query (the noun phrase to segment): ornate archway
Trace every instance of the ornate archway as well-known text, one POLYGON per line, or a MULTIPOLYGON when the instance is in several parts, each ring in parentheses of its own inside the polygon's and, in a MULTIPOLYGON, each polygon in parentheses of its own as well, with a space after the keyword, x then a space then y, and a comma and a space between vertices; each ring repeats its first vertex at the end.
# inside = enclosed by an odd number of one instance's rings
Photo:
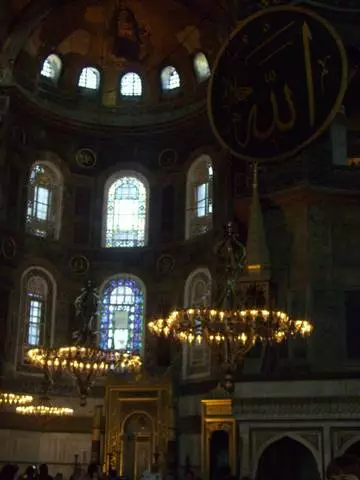
POLYGON ((289 477, 293 480, 320 480, 321 478, 316 460, 312 452, 302 443, 288 436, 285 436, 267 445, 263 451, 258 461, 256 473, 256 480, 288 480, 289 477))
POLYGON ((154 442, 154 428, 152 419, 145 411, 139 411, 131 414, 126 417, 122 423, 121 430, 122 441, 121 456, 121 469, 122 474, 129 478, 136 480, 140 479, 144 471, 149 471, 153 460, 154 442))

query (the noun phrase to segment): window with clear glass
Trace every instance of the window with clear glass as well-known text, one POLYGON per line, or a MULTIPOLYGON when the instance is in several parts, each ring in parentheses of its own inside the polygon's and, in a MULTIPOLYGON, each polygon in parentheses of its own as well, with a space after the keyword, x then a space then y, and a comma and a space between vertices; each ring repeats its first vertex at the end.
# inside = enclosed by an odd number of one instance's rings
POLYGON ((122 76, 121 80, 120 89, 121 96, 138 97, 142 95, 142 82, 141 78, 138 74, 133 72, 129 72, 122 76))
POLYGON ((127 247, 129 248, 145 246, 146 242, 148 206, 148 187, 145 181, 136 176, 129 175, 125 175, 118 178, 111 183, 106 193, 105 214, 106 223, 105 224, 104 246, 109 248, 120 247, 127 247))
POLYGON ((206 80, 211 76, 211 72, 209 64, 207 58, 204 53, 200 52, 199 51, 194 58, 194 68, 196 76, 199 82, 202 82, 206 80))
POLYGON ((203 155, 196 160, 189 169, 187 177, 187 189, 186 212, 186 238, 191 238, 207 231, 212 228, 213 200, 212 201, 213 178, 213 170, 211 158, 207 155, 203 155))
POLYGON ((32 346, 38 346, 42 345, 44 338, 46 298, 47 298, 48 287, 45 279, 39 276, 31 276, 27 282, 26 291, 26 318, 25 325, 26 329, 25 336, 25 344, 32 346))
POLYGON ((48 164, 37 163, 32 166, 30 174, 28 189, 27 215, 26 220, 26 228, 28 232, 34 235, 44 237, 52 237, 57 238, 59 231, 61 196, 61 182, 58 173, 48 164))
MULTIPOLYGON (((197 308, 208 307, 211 305, 211 276, 208 269, 198 269, 190 274, 185 283, 184 300, 184 304, 185 308, 193 307, 197 308)), ((184 377, 191 377, 208 375, 210 372, 210 354, 208 345, 205 343, 198 344, 186 345, 183 352, 183 371, 184 377)), ((195 323, 195 328, 201 328, 201 321, 196 325, 195 323)))
POLYGON ((121 275, 108 281, 105 286, 101 298, 100 321, 100 348, 121 350, 141 354, 143 346, 144 322, 144 303, 145 293, 141 281, 136 278, 121 275))
POLYGON ((55 54, 50 54, 45 60, 42 67, 41 74, 42 76, 50 79, 55 81, 59 78, 61 71, 62 67, 62 63, 60 58, 55 54))
POLYGON ((81 72, 79 79, 78 86, 82 88, 93 90, 97 90, 99 89, 100 81, 100 73, 96 68, 92 67, 85 67, 81 72))
POLYGON ((166 91, 173 90, 179 88, 181 83, 180 81, 180 77, 175 67, 171 66, 167 66, 162 70, 161 75, 161 81, 163 90, 166 91))

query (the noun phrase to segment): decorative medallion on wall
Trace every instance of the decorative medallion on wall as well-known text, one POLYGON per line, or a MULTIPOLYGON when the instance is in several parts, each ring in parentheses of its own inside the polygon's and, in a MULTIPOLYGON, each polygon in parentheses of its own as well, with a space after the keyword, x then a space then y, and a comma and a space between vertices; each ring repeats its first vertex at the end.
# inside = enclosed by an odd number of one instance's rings
POLYGON ((221 49, 215 62, 209 86, 208 107, 210 122, 214 133, 221 144, 237 157, 249 161, 265 161, 285 159, 293 156, 324 133, 341 107, 347 86, 348 69, 347 54, 341 39, 333 27, 324 19, 312 11, 300 7, 280 6, 261 11, 247 18, 234 31, 221 49))
POLYGON ((177 153, 175 150, 171 149, 164 149, 159 155, 158 162, 160 167, 164 168, 168 168, 175 164, 177 161, 177 153))
POLYGON ((75 156, 76 162, 80 168, 93 168, 96 164, 97 160, 95 152, 90 149, 85 148, 83 149, 78 150, 75 156))
POLYGON ((17 248, 15 240, 11 237, 3 237, 1 240, 1 245, 0 250, 3 257, 7 259, 12 259, 14 258, 16 254, 17 248))
POLYGON ((173 272, 175 268, 175 259, 171 255, 165 254, 161 255, 157 261, 157 272, 162 275, 167 275, 173 272))
POLYGON ((69 264, 70 268, 74 273, 79 274, 84 274, 89 270, 90 264, 89 260, 85 256, 81 255, 75 255, 70 259, 69 264))

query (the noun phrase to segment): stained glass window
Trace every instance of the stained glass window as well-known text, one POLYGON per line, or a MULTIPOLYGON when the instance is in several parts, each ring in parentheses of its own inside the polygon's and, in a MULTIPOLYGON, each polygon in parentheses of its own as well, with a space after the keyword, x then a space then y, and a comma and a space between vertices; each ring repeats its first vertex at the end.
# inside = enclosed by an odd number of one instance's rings
POLYGON ((213 179, 213 170, 211 158, 206 155, 202 155, 193 163, 188 172, 187 181, 187 197, 186 220, 186 238, 191 238, 197 235, 204 233, 209 230, 212 226, 213 203, 212 199, 213 179))
POLYGON ((27 214, 26 223, 27 231, 32 234, 43 237, 50 236, 56 237, 59 229, 60 215, 59 207, 60 205, 61 185, 57 174, 47 165, 40 163, 36 163, 31 169, 28 188, 28 193, 27 214))
POLYGON ((62 63, 60 58, 55 54, 50 54, 45 60, 42 67, 41 74, 42 76, 50 79, 55 81, 59 78, 61 71, 62 67, 62 63))
POLYGON ((120 88, 120 92, 122 96, 129 96, 134 97, 142 95, 142 82, 140 76, 136 73, 130 72, 122 76, 121 81, 120 88))
POLYGON ((145 182, 134 176, 123 176, 116 179, 110 186, 108 190, 106 204, 105 247, 141 247, 145 246, 146 237, 147 219, 148 190, 145 182))
POLYGON ((167 66, 162 70, 161 75, 161 81, 163 90, 168 91, 168 90, 172 90, 180 87, 180 77, 176 69, 172 66, 167 66))
POLYGON ((116 349, 140 353, 142 349, 143 336, 144 330, 144 289, 140 281, 133 277, 119 276, 106 283, 101 298, 100 323, 100 347, 106 349, 116 349))
POLYGON ((36 346, 41 345, 44 338, 45 315, 46 301, 47 293, 48 289, 46 281, 41 276, 31 276, 27 284, 26 291, 26 329, 25 344, 32 346, 36 346))
POLYGON ((206 80, 210 77, 211 73, 210 67, 207 59, 204 53, 200 52, 199 51, 194 58, 194 68, 196 76, 199 82, 202 82, 206 80))
POLYGON ((96 68, 92 67, 85 67, 81 72, 79 79, 78 85, 79 87, 88 89, 93 90, 98 90, 100 83, 100 73, 96 68))

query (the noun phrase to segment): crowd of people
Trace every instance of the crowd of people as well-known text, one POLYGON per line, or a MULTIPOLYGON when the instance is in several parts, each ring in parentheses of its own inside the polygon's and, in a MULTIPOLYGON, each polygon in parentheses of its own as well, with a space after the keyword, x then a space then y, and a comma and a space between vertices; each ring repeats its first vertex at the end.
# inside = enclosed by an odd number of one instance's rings
MULTIPOLYGON (((0 480, 64 480, 62 473, 57 473, 54 478, 49 473, 48 466, 44 463, 38 468, 29 465, 23 473, 17 465, 8 464, 3 466, 0 472, 0 480)), ((360 459, 356 456, 348 455, 344 455, 333 460, 327 468, 326 477, 330 480, 360 480, 360 459)), ((87 471, 76 465, 74 471, 68 480, 122 480, 118 476, 115 470, 110 470, 109 474, 101 473, 98 466, 94 463, 89 465, 87 471)), ((218 477, 212 480, 235 480, 231 473, 230 468, 226 467, 219 473, 218 477)), ((158 473, 152 472, 145 472, 141 480, 162 480, 162 476, 158 473)), ((192 471, 186 471, 183 477, 186 480, 197 480, 192 471)), ((173 480, 174 476, 170 474, 165 476, 164 480, 173 480)), ((244 477, 240 480, 251 480, 247 477, 244 477)))

